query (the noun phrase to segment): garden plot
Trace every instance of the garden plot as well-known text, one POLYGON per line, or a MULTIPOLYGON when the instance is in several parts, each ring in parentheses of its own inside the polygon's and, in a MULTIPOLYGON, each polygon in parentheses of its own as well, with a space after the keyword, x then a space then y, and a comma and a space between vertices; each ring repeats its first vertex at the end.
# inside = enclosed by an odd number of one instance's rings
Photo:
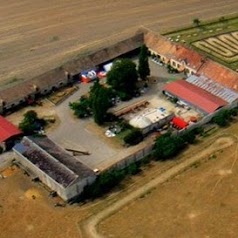
POLYGON ((233 63, 238 61, 238 31, 234 31, 236 32, 228 33, 224 34, 213 37, 210 37, 206 39, 197 41, 193 43, 194 46, 205 52, 210 54, 227 63, 233 63))

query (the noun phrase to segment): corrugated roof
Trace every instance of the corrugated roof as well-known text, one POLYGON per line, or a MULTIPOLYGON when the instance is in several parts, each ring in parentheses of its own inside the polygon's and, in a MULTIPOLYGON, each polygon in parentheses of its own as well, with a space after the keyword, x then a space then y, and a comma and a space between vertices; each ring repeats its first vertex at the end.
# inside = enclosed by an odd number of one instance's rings
POLYGON ((231 103, 238 99, 238 93, 228 88, 227 88, 219 83, 212 80, 204 76, 190 75, 186 80, 186 81, 195 85, 207 91, 216 96, 221 98, 226 101, 226 102, 231 103))
POLYGON ((4 118, 5 117, 0 116, 0 142, 4 142, 14 136, 21 135, 22 133, 19 129, 10 122, 4 118))
POLYGON ((211 113, 215 111, 221 107, 226 105, 227 103, 222 99, 218 97, 213 95, 206 91, 192 84, 191 84, 184 80, 178 80, 165 85, 164 89, 163 90, 168 92, 177 97, 184 100, 189 103, 199 108, 203 111, 207 113, 211 113))
POLYGON ((47 137, 24 137, 21 143, 15 146, 14 150, 21 154, 32 163, 34 164, 41 170, 65 188, 81 179, 87 178, 91 176, 95 176, 94 172, 89 168, 83 164, 74 157, 69 154, 57 145, 47 137))

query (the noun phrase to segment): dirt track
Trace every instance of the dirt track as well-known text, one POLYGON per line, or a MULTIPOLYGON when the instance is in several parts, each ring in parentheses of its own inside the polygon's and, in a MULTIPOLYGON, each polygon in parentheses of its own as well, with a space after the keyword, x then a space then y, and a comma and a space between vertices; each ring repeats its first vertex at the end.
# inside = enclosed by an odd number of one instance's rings
POLYGON ((209 157, 212 154, 218 150, 224 149, 232 145, 236 140, 232 137, 221 137, 216 140, 213 144, 196 155, 190 158, 168 170, 164 173, 152 180, 145 185, 131 193, 127 196, 112 205, 94 216, 88 219, 82 226, 82 236, 86 238, 100 238, 104 237, 97 232, 97 226, 100 222, 106 218, 119 210, 124 206, 139 197, 144 195, 154 188, 159 184, 163 183, 181 172, 185 170, 189 167, 205 158, 209 157))
POLYGON ((120 38, 120 35, 131 31, 134 32, 139 26, 143 25, 153 30, 158 31, 163 28, 185 25, 192 22, 192 19, 196 17, 203 19, 211 18, 234 13, 238 7, 238 2, 235 0, 212 0, 208 1, 202 0, 187 0, 181 1, 169 0, 165 1, 161 0, 141 0, 133 1, 123 0, 119 1, 111 0, 56 0, 46 1, 28 0, 22 1, 12 0, 6 1, 0 0, 0 81, 3 83, 15 81, 18 78, 26 79, 60 65, 65 61, 78 55, 81 49, 87 45, 94 44, 109 38, 120 38))

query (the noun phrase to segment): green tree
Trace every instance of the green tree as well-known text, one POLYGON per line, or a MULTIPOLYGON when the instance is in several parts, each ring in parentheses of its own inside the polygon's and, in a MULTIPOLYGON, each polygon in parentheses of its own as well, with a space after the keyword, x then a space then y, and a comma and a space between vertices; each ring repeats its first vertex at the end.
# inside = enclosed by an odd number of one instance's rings
POLYGON ((111 99, 111 90, 107 88, 104 87, 98 83, 95 83, 95 85, 91 91, 90 94, 90 98, 92 107, 93 117, 95 122, 100 125, 104 123, 107 114, 107 110, 112 106, 111 99))
POLYGON ((150 74, 150 71, 148 59, 148 47, 147 49, 146 45, 142 45, 140 50, 139 59, 138 73, 140 77, 142 80, 146 80, 147 76, 151 75, 150 74))
POLYGON ((73 102, 74 103, 69 103, 69 107, 73 110, 75 115, 80 118, 84 118, 90 116, 92 112, 91 108, 91 104, 89 98, 82 96, 79 101, 73 102))
POLYGON ((193 130, 185 132, 182 136, 182 139, 186 142, 190 144, 193 144, 195 142, 196 136, 194 131, 193 130))
POLYGON ((156 140, 154 154, 158 160, 159 159, 164 160, 176 155, 179 151, 185 147, 185 142, 182 138, 169 135, 170 134, 166 134, 161 136, 156 140))
POLYGON ((229 121, 231 118, 231 114, 229 110, 224 109, 220 111, 213 117, 212 122, 213 122, 220 126, 220 127, 224 127, 228 125, 229 121))
POLYGON ((132 129, 130 133, 125 136, 124 141, 127 144, 131 145, 135 145, 139 143, 143 140, 143 136, 141 131, 138 129, 132 129))
POLYGON ((23 120, 19 123, 19 128, 26 134, 31 134, 33 133, 38 129, 39 125, 38 126, 37 122, 40 121, 38 117, 36 112, 33 110, 29 110, 31 111, 27 111, 24 115, 24 116, 23 120))
POLYGON ((131 96, 136 88, 136 84, 138 80, 138 76, 135 63, 128 59, 122 59, 117 61, 113 64, 113 65, 112 69, 108 72, 107 79, 107 83, 112 86, 111 87, 117 91, 126 93, 129 96, 131 96))

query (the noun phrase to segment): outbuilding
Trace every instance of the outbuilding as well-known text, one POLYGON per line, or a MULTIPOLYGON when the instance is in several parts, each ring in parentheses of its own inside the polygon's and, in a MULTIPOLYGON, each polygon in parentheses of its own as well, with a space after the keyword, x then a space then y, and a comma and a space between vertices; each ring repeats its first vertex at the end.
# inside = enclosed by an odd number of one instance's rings
POLYGON ((193 106, 201 111, 206 114, 208 114, 212 113, 228 104, 226 101, 221 98, 214 95, 209 92, 190 83, 186 81, 181 79, 167 84, 163 89, 164 94, 170 97, 176 98, 179 100, 183 101, 185 104, 193 106))
POLYGON ((13 145, 15 140, 21 136, 22 134, 22 132, 14 125, 6 119, 4 117, 0 116, 0 147, 4 148, 3 149, 3 150, 10 149, 13 145))
POLYGON ((39 137, 32 137, 23 137, 21 143, 15 145, 13 149, 16 154, 16 159, 20 166, 22 167, 32 175, 46 185, 53 191, 57 192, 60 197, 66 201, 71 200, 81 194, 86 186, 94 182, 96 178, 96 175, 94 171, 83 164, 76 158, 68 153, 48 138, 43 136, 39 137))

